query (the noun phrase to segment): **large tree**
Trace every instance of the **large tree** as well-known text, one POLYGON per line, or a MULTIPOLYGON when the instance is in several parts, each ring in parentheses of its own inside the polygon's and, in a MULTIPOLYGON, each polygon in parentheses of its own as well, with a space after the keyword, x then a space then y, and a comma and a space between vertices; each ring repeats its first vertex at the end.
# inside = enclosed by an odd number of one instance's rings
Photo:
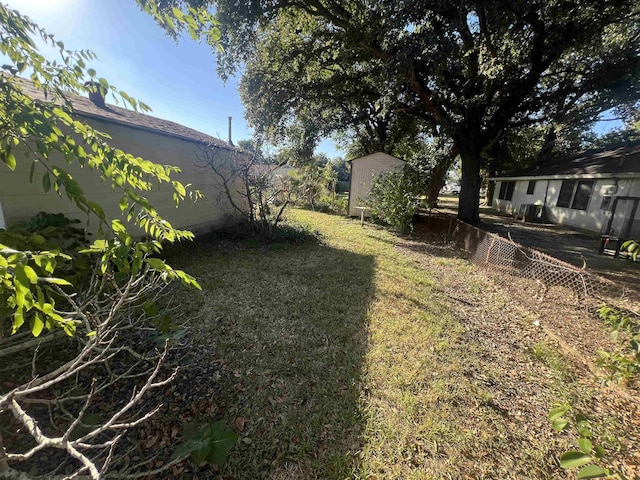
MULTIPOLYGON (((234 73, 241 65, 265 65, 260 56, 278 54, 281 61, 276 71, 267 71, 260 81, 272 87, 264 90, 278 97, 281 106, 269 123, 273 125, 284 125, 293 117, 305 119, 305 112, 290 102, 289 91, 308 99, 311 105, 319 99, 318 92, 337 94, 340 87, 360 94, 369 92, 372 78, 378 93, 383 80, 384 95, 381 99, 390 110, 417 118, 435 134, 449 137, 462 158, 462 186, 459 215, 462 220, 475 222, 479 219, 478 200, 481 169, 492 146, 510 129, 536 124, 561 115, 567 108, 586 101, 595 106, 603 93, 623 90, 637 97, 639 64, 639 6, 631 0, 527 1, 496 0, 488 2, 441 0, 436 2, 390 0, 386 1, 276 0, 265 2, 257 0, 215 0, 216 15, 221 24, 224 52, 217 62, 222 76, 234 73), (332 91, 324 88, 328 81, 337 87, 332 91)), ((324 117, 307 116, 322 127, 324 117)))

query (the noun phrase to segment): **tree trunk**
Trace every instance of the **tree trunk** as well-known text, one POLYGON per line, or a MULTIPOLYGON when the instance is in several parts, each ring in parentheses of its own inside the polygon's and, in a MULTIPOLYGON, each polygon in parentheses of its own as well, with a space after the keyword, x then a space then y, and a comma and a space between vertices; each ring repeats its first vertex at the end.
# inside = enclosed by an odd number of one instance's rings
POLYGON ((427 204, 431 206, 436 204, 439 194, 445 183, 445 176, 449 166, 440 165, 436 165, 432 173, 431 183, 427 195, 427 204))
POLYGON ((460 154, 462 161, 462 170, 461 189, 459 198, 458 219, 471 224, 475 224, 479 223, 479 199, 481 182, 480 173, 481 162, 480 151, 472 146, 466 146, 467 148, 460 147, 460 154))
POLYGON ((446 174, 451 167, 459 153, 459 149, 455 146, 453 146, 444 160, 440 160, 433 169, 432 176, 432 181, 428 193, 427 203, 430 205, 435 205, 437 201, 439 194, 445 183, 446 174))
MULTIPOLYGON (((495 186, 496 182, 494 181, 487 180, 486 191, 485 199, 487 206, 491 206, 495 191, 495 186)), ((493 176, 495 175, 490 175, 493 176)))

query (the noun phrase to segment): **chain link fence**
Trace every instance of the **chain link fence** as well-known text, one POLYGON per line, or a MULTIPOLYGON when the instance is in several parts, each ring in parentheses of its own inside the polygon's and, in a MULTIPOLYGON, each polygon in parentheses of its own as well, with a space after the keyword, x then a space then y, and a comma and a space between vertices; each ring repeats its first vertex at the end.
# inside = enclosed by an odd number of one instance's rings
POLYGON ((425 224, 428 232, 438 234, 453 241, 469 254, 469 262, 483 268, 488 268, 492 271, 527 279, 534 282, 531 293, 542 301, 550 288, 562 288, 576 297, 576 301, 591 310, 595 310, 604 303, 636 315, 640 308, 639 300, 635 294, 629 295, 627 286, 605 279, 586 270, 586 264, 582 269, 536 250, 519 244, 511 240, 483 230, 460 221, 451 216, 434 216, 428 218, 425 224))

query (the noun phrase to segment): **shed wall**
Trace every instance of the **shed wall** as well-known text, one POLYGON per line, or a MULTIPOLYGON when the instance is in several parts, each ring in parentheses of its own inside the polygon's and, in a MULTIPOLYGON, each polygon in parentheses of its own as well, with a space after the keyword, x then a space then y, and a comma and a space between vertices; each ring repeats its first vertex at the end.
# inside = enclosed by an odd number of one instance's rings
MULTIPOLYGON (((226 197, 220 194, 220 188, 211 174, 196 165, 196 156, 200 147, 196 143, 155 133, 97 120, 89 120, 90 125, 111 136, 110 144, 126 152, 160 164, 178 166, 183 171, 171 177, 201 191, 206 197, 191 205, 185 202, 177 209, 174 204, 170 186, 165 183, 148 192, 141 192, 173 227, 190 230, 196 233, 203 233, 222 225, 232 212, 226 197)), ((52 190, 46 194, 40 184, 45 169, 36 167, 33 183, 29 183, 30 160, 21 161, 22 153, 16 152, 18 163, 15 171, 11 172, 4 164, 0 165, 0 199, 5 221, 8 226, 27 219, 39 212, 62 213, 71 218, 78 218, 86 223, 88 217, 64 196, 60 197, 52 190)), ((108 218, 125 220, 118 204, 121 194, 118 190, 114 191, 98 177, 95 171, 81 167, 77 164, 67 165, 62 156, 52 157, 52 164, 58 164, 77 179, 89 199, 98 203, 103 207, 108 218)), ((95 232, 99 228, 97 219, 89 218, 88 230, 95 232)), ((230 155, 229 151, 219 149, 220 154, 230 155)), ((133 233, 142 234, 133 229, 133 233)))
POLYGON ((384 153, 379 152, 352 160, 351 165, 351 181, 349 199, 349 216, 360 216, 360 211, 355 208, 361 206, 365 200, 369 195, 373 182, 379 175, 402 167, 405 163, 404 161, 384 153))

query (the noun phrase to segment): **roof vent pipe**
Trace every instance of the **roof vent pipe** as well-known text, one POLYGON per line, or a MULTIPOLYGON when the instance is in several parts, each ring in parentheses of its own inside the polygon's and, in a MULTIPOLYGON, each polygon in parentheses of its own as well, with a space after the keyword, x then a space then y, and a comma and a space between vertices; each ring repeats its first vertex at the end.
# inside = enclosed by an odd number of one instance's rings
POLYGON ((624 148, 619 158, 618 164, 618 168, 622 168, 626 158, 629 152, 627 148, 624 148))
POLYGON ((105 87, 101 84, 97 82, 92 81, 88 81, 83 85, 88 89, 90 101, 95 105, 100 108, 106 108, 105 99, 107 91, 105 87))
POLYGON ((232 118, 230 115, 228 118, 228 141, 229 145, 233 146, 232 137, 232 118))

